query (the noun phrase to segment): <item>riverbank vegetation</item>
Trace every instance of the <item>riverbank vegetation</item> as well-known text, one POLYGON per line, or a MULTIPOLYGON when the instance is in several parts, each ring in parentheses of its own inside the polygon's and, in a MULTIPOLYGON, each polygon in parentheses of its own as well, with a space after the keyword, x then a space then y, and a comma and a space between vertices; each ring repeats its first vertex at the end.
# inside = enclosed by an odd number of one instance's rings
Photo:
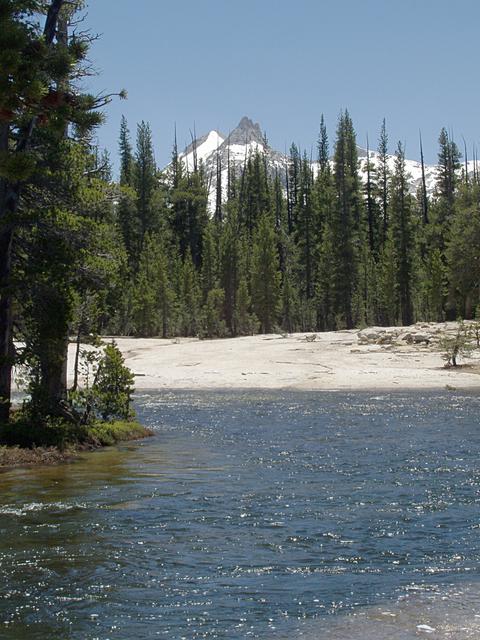
POLYGON ((393 171, 388 162, 388 136, 385 120, 380 128, 377 164, 367 162, 365 181, 359 178, 357 143, 352 119, 346 110, 340 114, 330 157, 329 135, 322 117, 315 164, 293 144, 287 165, 270 171, 263 153, 251 153, 240 172, 228 163, 226 184, 222 184, 223 166, 217 167, 215 208, 209 212, 209 177, 200 161, 186 168, 174 142, 171 163, 163 172, 155 164, 150 126, 142 121, 137 127, 134 149, 126 119, 121 122, 119 142, 120 177, 114 180, 109 155, 94 144, 94 131, 102 120, 101 110, 114 95, 90 96, 82 88, 90 70, 86 60, 91 37, 77 26, 82 2, 7 0, 1 3, 0 28, 0 423, 18 444, 25 430, 36 429, 45 436, 28 440, 29 445, 82 440, 85 429, 97 429, 105 441, 115 437, 100 422, 131 419, 130 402, 133 382, 113 344, 106 349, 101 363, 85 352, 83 366, 80 345, 102 335, 226 337, 273 331, 322 331, 376 325, 393 325, 474 317, 479 301, 480 175, 462 168, 460 150, 445 128, 440 132, 437 182, 432 196, 427 191, 424 178, 415 195, 409 191, 403 144, 397 143, 393 171), (30 398, 17 415, 11 415, 11 384, 14 365, 20 371, 30 398), (68 344, 72 334, 78 346, 73 387, 68 390, 66 370, 68 344), (88 367, 91 382, 80 384, 81 367, 88 367))
POLYGON ((9 428, 0 429, 0 440, 8 444, 0 444, 0 470, 13 467, 47 465, 62 463, 75 460, 81 453, 95 450, 102 447, 115 445, 124 442, 141 439, 152 435, 151 431, 135 421, 117 421, 109 423, 101 422, 84 427, 81 431, 70 435, 74 437, 67 438, 69 424, 60 424, 56 434, 46 432, 46 428, 43 424, 43 430, 37 433, 30 423, 24 423, 20 429, 19 424, 13 421, 9 428), (36 446, 36 440, 45 444, 36 446), (44 443, 53 442, 51 447, 44 443))
MULTIPOLYGON (((108 164, 93 143, 93 132, 102 119, 100 110, 113 97, 109 95, 93 96, 79 88, 89 72, 87 58, 90 35, 78 29, 77 12, 83 4, 53 0, 48 3, 31 0, 8 0, 1 4, 0 21, 0 422, 0 441, 8 445, 62 447, 106 444, 140 434, 141 428, 132 421, 131 399, 133 378, 115 344, 108 345, 88 364, 94 379, 80 390, 76 379, 73 389, 67 389, 66 367, 69 336, 75 316, 83 319, 78 323, 80 332, 85 317, 92 312, 89 302, 94 295, 108 299, 111 281, 115 282, 122 262, 122 249, 118 233, 112 219, 113 195, 109 185, 108 164), (18 369, 28 397, 21 407, 11 412, 11 386, 13 365, 18 369), (14 346, 15 338, 21 341, 21 347, 14 346)), ((77 355, 77 368, 81 361, 80 350, 77 355)))

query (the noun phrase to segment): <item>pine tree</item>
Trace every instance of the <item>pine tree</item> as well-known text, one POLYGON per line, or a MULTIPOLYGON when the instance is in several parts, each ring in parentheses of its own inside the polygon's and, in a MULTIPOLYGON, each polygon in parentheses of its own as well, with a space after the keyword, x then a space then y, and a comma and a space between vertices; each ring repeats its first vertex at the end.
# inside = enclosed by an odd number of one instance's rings
POLYGON ((452 222, 446 251, 450 288, 450 304, 462 318, 470 319, 474 317, 476 308, 480 301, 480 262, 479 258, 480 236, 480 189, 478 185, 463 186, 459 199, 453 203, 455 212, 452 222))
POLYGON ((318 228, 315 217, 312 188, 312 183, 313 179, 311 167, 305 154, 300 165, 300 174, 296 208, 295 209, 296 229, 296 236, 301 274, 302 295, 307 301, 312 299, 314 295, 315 269, 315 258, 318 228))
POLYGON ((201 328, 200 308, 201 304, 201 292, 198 280, 198 275, 191 256, 189 253, 185 259, 182 266, 181 272, 180 293, 179 297, 180 309, 180 331, 183 336, 194 336, 198 334, 201 328))
MULTIPOLYGON (((73 70, 74 52, 65 47, 56 39, 60 12, 64 4, 63 0, 53 0, 46 8, 46 17, 43 35, 39 24, 32 18, 32 2, 18 0, 14 2, 3 3, 0 19, 0 130, 0 422, 9 422, 12 370, 14 362, 13 333, 13 321, 12 258, 15 245, 19 205, 23 186, 38 169, 35 159, 31 152, 33 136, 40 123, 49 128, 61 125, 62 133, 72 114, 70 109, 63 115, 59 107, 65 106, 65 95, 57 92, 57 84, 65 79, 65 67, 73 70), (47 110, 47 102, 55 96, 60 104, 47 110), (66 64, 56 68, 53 61, 66 64)), ((77 50, 75 59, 79 61, 82 56, 77 50)))
POLYGON ((389 190, 388 192, 389 180, 388 153, 388 135, 386 129, 386 122, 383 118, 378 144, 378 168, 379 182, 378 187, 380 203, 382 227, 383 231, 382 236, 382 242, 386 242, 389 220, 389 213, 388 209, 389 199, 389 190))
POLYGON ((409 325, 413 323, 413 298, 414 262, 413 258, 414 248, 414 241, 412 221, 412 211, 413 207, 412 198, 408 191, 408 183, 405 166, 405 154, 401 143, 399 141, 395 157, 395 167, 391 185, 391 195, 390 216, 393 242, 395 247, 397 273, 396 277, 398 289, 401 321, 403 325, 409 325))
POLYGON ((229 201, 227 204, 227 217, 220 241, 221 269, 221 285, 225 293, 225 318, 228 329, 232 335, 236 335, 235 312, 237 302, 236 298, 241 276, 240 258, 241 244, 240 231, 235 201, 229 201))
POLYGON ((120 127, 119 145, 120 163, 120 185, 133 187, 135 169, 129 130, 126 118, 122 115, 120 127))
POLYGON ((422 319, 441 323, 444 319, 444 310, 446 297, 448 289, 447 284, 447 267, 444 262, 441 251, 437 248, 428 247, 422 262, 423 275, 420 279, 421 289, 421 301, 420 305, 422 319))
POLYGON ((136 251, 142 251, 145 234, 157 231, 158 225, 153 204, 154 192, 157 184, 156 177, 156 171, 150 125, 142 121, 137 127, 136 153, 135 158, 134 184, 137 200, 137 214, 139 230, 139 245, 136 251))
POLYGON ((289 260, 288 259, 283 276, 281 290, 281 326, 288 332, 293 332, 297 327, 299 312, 298 287, 294 272, 289 260))
POLYGON ((366 169, 367 179, 365 187, 365 205, 367 221, 368 237, 368 243, 370 252, 373 256, 377 256, 381 243, 381 236, 379 208, 375 196, 377 190, 376 179, 376 169, 370 158, 369 142, 367 136, 367 152, 366 169))
POLYGON ((192 173, 188 173, 180 161, 177 170, 177 186, 172 189, 170 195, 170 222, 173 235, 177 241, 182 259, 187 259, 189 254, 196 268, 200 268, 202 257, 202 241, 204 230, 208 221, 208 213, 207 209, 208 199, 208 192, 202 166, 196 168, 192 173))
POLYGON ((396 254, 392 228, 390 226, 387 231, 387 236, 380 253, 377 269, 378 295, 378 302, 377 317, 380 325, 389 326, 397 324, 399 315, 399 303, 397 269, 398 258, 396 254))
POLYGON ((270 197, 269 180, 265 170, 265 161, 264 156, 257 151, 248 158, 242 178, 242 193, 239 202, 239 218, 241 223, 247 231, 249 236, 252 236, 257 223, 261 216, 270 211, 271 206, 270 197))
POLYGON ((428 212, 429 206, 429 202, 426 185, 425 166, 424 160, 422 138, 420 132, 419 136, 420 148, 421 165, 422 177, 422 182, 419 200, 421 204, 422 218, 424 225, 427 225, 429 222, 429 217, 428 212))
POLYGON ((120 168, 119 193, 117 208, 116 212, 118 223, 122 233, 123 239, 129 259, 130 266, 134 268, 137 266, 141 241, 142 230, 137 209, 137 195, 135 189, 135 180, 136 170, 126 118, 122 116, 121 120, 119 142, 120 168))
POLYGON ((206 301, 208 294, 208 292, 218 287, 219 276, 218 271, 218 254, 214 232, 213 224, 209 223, 205 228, 203 236, 203 250, 201 272, 201 280, 202 284, 203 300, 206 301))
POLYGON ((252 261, 252 294, 253 308, 260 322, 262 333, 270 333, 273 329, 278 315, 280 299, 280 276, 278 262, 278 257, 273 226, 270 219, 264 215, 260 220, 254 238, 252 261))
POLYGON ((461 155, 455 142, 451 140, 445 128, 442 128, 439 138, 438 171, 438 177, 436 187, 436 193, 439 203, 437 210, 437 223, 442 224, 449 222, 453 218, 454 212, 454 204, 457 186, 458 186, 458 177, 457 173, 460 168, 460 159, 461 155))
POLYGON ((214 288, 208 291, 206 300, 202 310, 203 328, 203 335, 209 338, 220 337, 224 337, 226 330, 226 325, 223 316, 224 301, 225 295, 223 289, 219 288, 214 288))
POLYGON ((221 158, 219 153, 217 149, 216 160, 216 175, 215 194, 216 192, 215 201, 215 206, 214 219, 216 223, 221 224, 223 219, 223 204, 222 181, 222 171, 221 158))
POLYGON ((435 189, 435 197, 431 212, 432 225, 429 231, 429 242, 432 247, 439 248, 444 256, 448 241, 450 226, 455 216, 455 210, 458 181, 458 172, 460 168, 460 154, 456 144, 450 137, 445 128, 442 128, 439 138, 439 148, 437 174, 437 179, 435 189))
POLYGON ((325 331, 334 330, 336 326, 334 299, 334 270, 332 261, 332 257, 334 253, 332 226, 328 220, 324 227, 322 235, 322 242, 320 247, 316 286, 317 325, 320 330, 325 331))
POLYGON ((295 227, 295 211, 298 201, 298 197, 300 174, 300 165, 301 159, 299 150, 295 143, 292 143, 290 150, 290 154, 287 169, 287 213, 288 229, 289 233, 292 233, 295 227))
POLYGON ((241 277, 236 295, 235 316, 235 322, 236 334, 240 336, 251 335, 255 333, 257 329, 258 321, 255 315, 251 313, 251 297, 249 293, 247 281, 245 277, 241 277))
POLYGON ((319 171, 320 175, 324 175, 328 171, 330 167, 329 162, 329 147, 328 136, 323 114, 322 113, 320 124, 320 130, 318 142, 318 155, 319 171))
POLYGON ((360 222, 359 197, 359 189, 357 169, 357 157, 355 135, 349 113, 345 112, 340 115, 338 124, 334 163, 334 179, 336 200, 330 221, 332 249, 332 283, 333 305, 334 312, 338 320, 339 327, 353 328, 354 320, 352 304, 357 280, 358 259, 356 245, 356 239, 360 222))
POLYGON ((1 408, 0 420, 8 420, 9 391, 11 376, 12 298, 21 276, 25 276, 17 300, 22 317, 22 340, 25 344, 24 355, 30 366, 32 399, 30 407, 39 423, 52 414, 74 421, 75 417, 67 403, 66 366, 69 327, 75 305, 75 288, 88 272, 83 263, 89 256, 90 244, 98 251, 98 243, 94 242, 96 224, 106 223, 111 216, 111 208, 101 194, 108 189, 98 164, 98 158, 87 151, 92 129, 101 122, 101 115, 95 110, 108 102, 109 96, 96 97, 81 92, 75 81, 85 73, 84 62, 88 47, 88 35, 77 34, 69 39, 68 29, 77 6, 56 0, 49 3, 10 2, 1 13, 0 38, 6 37, 0 52, 10 59, 6 67, 0 59, 0 67, 9 71, 0 81, 7 81, 0 94, 0 139, 8 153, 0 155, 0 331, 0 395, 6 399, 1 408), (48 322, 44 311, 48 299, 59 313, 48 322), (29 251, 14 254, 16 237, 29 251), (46 11, 45 26, 42 34, 37 20, 46 11), (29 226, 17 224, 22 218, 29 219, 29 226), (89 216, 83 208, 88 199, 90 209, 89 216), (3 345, 7 345, 8 358, 3 358, 3 345), (14 51, 17 46, 21 47, 19 57, 14 51), (5 215, 10 221, 5 225, 5 215))

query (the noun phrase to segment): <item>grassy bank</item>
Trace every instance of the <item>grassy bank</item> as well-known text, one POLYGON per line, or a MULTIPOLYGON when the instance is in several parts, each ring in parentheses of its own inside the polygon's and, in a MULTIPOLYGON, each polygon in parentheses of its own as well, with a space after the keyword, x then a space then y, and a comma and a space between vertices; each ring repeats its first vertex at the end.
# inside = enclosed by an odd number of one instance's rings
POLYGON ((61 423, 56 423, 38 428, 33 427, 18 420, 7 427, 0 427, 0 470, 21 466, 33 466, 66 462, 74 460, 82 452, 89 451, 127 441, 135 440, 151 436, 153 433, 136 421, 97 422, 85 427, 75 427, 61 423))

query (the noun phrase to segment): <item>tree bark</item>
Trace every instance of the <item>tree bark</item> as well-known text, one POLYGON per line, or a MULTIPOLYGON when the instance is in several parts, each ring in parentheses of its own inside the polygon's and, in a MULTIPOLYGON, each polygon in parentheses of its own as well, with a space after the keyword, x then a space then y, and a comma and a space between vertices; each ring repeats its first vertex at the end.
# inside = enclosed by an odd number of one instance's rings
MULTIPOLYGON (((9 418, 11 398, 11 377, 13 363, 11 359, 12 335, 12 299, 10 289, 11 261, 12 257, 13 227, 7 216, 7 198, 9 187, 5 179, 0 179, 0 423, 7 423, 9 418)), ((7 123, 0 125, 0 151, 5 153, 8 149, 9 127, 7 123)))

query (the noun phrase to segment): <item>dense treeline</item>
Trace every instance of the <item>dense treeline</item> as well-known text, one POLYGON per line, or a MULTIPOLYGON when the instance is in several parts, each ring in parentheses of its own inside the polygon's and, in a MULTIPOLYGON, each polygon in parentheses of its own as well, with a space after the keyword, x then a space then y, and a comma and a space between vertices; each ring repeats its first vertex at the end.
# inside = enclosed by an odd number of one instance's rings
POLYGON ((218 171, 215 211, 208 215, 208 179, 200 162, 187 169, 174 146, 171 165, 162 173, 155 168, 150 129, 143 121, 138 127, 135 151, 132 147, 126 121, 122 120, 120 139, 121 174, 114 217, 128 257, 121 296, 96 330, 140 336, 238 336, 257 332, 333 330, 371 324, 389 325, 472 316, 479 301, 480 186, 477 173, 468 176, 461 164, 459 150, 444 128, 439 135, 438 179, 434 194, 429 197, 423 184, 416 195, 410 193, 403 146, 398 142, 392 171, 387 157, 388 137, 384 121, 380 131, 376 163, 368 160, 363 181, 360 177, 355 133, 351 117, 345 110, 338 119, 331 163, 327 131, 322 116, 318 144, 318 161, 315 165, 293 145, 284 175, 269 173, 267 158, 258 152, 251 154, 238 174, 229 166, 227 185, 222 185, 218 171))
POLYGON ((124 118, 120 130, 120 177, 114 182, 108 154, 96 150, 91 133, 101 120, 98 109, 110 98, 90 96, 80 90, 89 37, 72 37, 68 29, 81 2, 4 0, 0 16, 0 377, 0 422, 8 420, 13 364, 22 365, 31 390, 33 416, 57 415, 76 420, 67 389, 66 362, 69 335, 79 344, 93 334, 147 336, 199 336, 205 338, 246 335, 254 332, 332 330, 371 324, 387 325, 473 316, 480 299, 480 180, 477 172, 470 176, 461 168, 459 149, 444 128, 440 134, 436 192, 428 197, 424 182, 416 195, 409 192, 403 145, 398 144, 392 172, 387 159, 388 137, 384 122, 379 135, 377 163, 367 162, 365 180, 360 179, 355 132, 349 112, 339 114, 331 161, 327 130, 322 116, 316 165, 293 144, 287 167, 272 176, 265 155, 251 154, 240 171, 228 165, 226 184, 222 184, 222 166, 217 167, 217 191, 213 213, 208 211, 208 175, 194 156, 193 168, 185 166, 174 143, 171 164, 162 172, 156 167, 149 124, 138 124, 134 146, 124 118), (39 17, 46 13, 42 31, 39 17))

